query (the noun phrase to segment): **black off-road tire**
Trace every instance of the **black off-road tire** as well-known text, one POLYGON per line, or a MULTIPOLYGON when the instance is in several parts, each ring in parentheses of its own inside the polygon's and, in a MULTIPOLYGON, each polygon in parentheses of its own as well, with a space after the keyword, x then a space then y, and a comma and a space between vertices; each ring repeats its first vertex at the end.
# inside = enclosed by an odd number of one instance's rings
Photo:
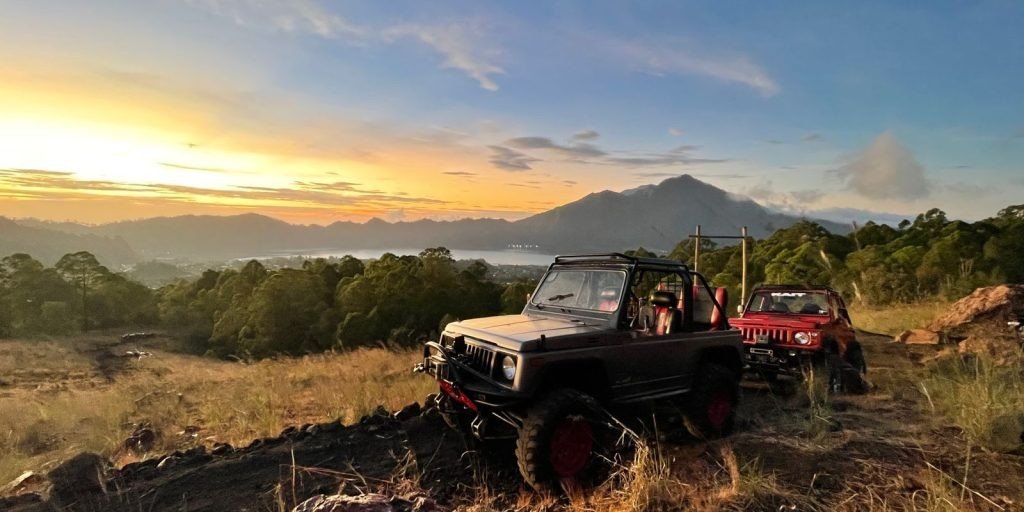
POLYGON ((867 375, 867 366, 862 347, 858 342, 853 342, 847 349, 845 356, 845 361, 851 365, 856 371, 862 375, 867 375))
POLYGON ((516 454, 519 470, 524 481, 536 491, 544 493, 556 492, 562 485, 585 486, 594 483, 607 471, 606 458, 598 456, 616 441, 609 436, 610 430, 602 408, 596 399, 575 389, 563 388, 554 390, 528 410, 527 415, 518 432, 516 443, 516 454), (574 422, 585 421, 586 429, 579 425, 580 430, 588 430, 591 434, 592 449, 586 462, 576 475, 557 474, 552 461, 552 444, 554 432, 567 422, 574 422))
POLYGON ((739 400, 739 378, 734 372, 722 365, 708 363, 701 365, 698 369, 693 388, 684 402, 684 412, 686 428, 696 437, 703 439, 712 439, 725 436, 731 433, 735 424, 735 415, 739 400))
POLYGON ((844 392, 855 394, 863 394, 868 392, 871 387, 866 378, 867 366, 861 345, 854 341, 846 350, 840 370, 841 387, 844 392))

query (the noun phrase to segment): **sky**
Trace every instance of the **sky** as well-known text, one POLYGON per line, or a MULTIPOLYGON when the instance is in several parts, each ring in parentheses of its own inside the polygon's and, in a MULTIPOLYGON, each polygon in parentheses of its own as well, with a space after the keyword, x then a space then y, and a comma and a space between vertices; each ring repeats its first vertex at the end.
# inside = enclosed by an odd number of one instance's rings
POLYGON ((975 221, 1024 200, 1024 8, 1021 2, 689 2, 553 1, 549 2, 238 0, 94 0, 89 2, 2 0, 0 12, 0 216, 96 223, 167 215, 261 213, 296 223, 484 217, 519 219, 601 190, 624 190, 685 173, 780 211, 837 220, 895 219, 938 207, 954 217, 975 221))

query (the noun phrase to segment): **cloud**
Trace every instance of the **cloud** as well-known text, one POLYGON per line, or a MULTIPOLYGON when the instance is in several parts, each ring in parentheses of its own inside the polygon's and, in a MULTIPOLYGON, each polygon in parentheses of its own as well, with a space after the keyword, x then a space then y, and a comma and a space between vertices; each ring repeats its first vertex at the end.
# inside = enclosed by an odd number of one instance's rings
POLYGON ((484 90, 497 91, 498 87, 491 76, 505 73, 494 61, 499 52, 487 41, 485 27, 478 21, 464 20, 446 25, 405 24, 376 28, 353 22, 329 10, 321 3, 310 0, 184 0, 189 4, 229 19, 240 26, 256 29, 313 35, 328 39, 338 39, 353 45, 386 44, 401 40, 413 40, 428 47, 443 57, 442 68, 459 70, 475 80, 484 90))
POLYGON ((311 33, 325 38, 350 37, 361 38, 367 36, 364 29, 333 13, 329 12, 320 4, 311 0, 185 0, 186 3, 230 19, 237 24, 245 27, 294 33, 311 33))
POLYGON ((669 127, 667 131, 672 136, 676 137, 680 136, 684 134, 684 132, 682 129, 675 127, 669 127))
POLYGON ((787 144, 786 142, 781 140, 775 139, 769 139, 764 141, 765 142, 769 144, 778 145, 782 145, 787 144))
POLYGON ((479 176, 479 174, 474 172, 462 171, 445 171, 441 173, 443 174, 451 176, 464 177, 472 177, 479 176))
POLYGON ((916 160, 909 150, 900 143, 890 132, 886 131, 878 136, 859 154, 854 157, 852 161, 833 172, 845 180, 848 188, 866 197, 876 199, 916 199, 927 197, 931 191, 931 187, 925 177, 925 169, 916 160))
POLYGON ((526 154, 503 146, 493 145, 487 147, 493 152, 488 161, 495 167, 508 171, 522 171, 532 169, 531 164, 542 160, 530 156, 526 154))
POLYGON ((610 40, 606 38, 601 45, 609 55, 615 57, 640 70, 657 75, 671 74, 676 75, 693 75, 702 76, 729 83, 739 84, 755 90, 765 97, 773 96, 781 92, 781 88, 766 71, 743 55, 726 54, 690 49, 685 42, 675 39, 667 39, 647 42, 635 41, 610 40))
POLYGON ((0 169, 0 195, 5 195, 10 188, 21 197, 41 199, 98 199, 104 196, 131 197, 137 200, 181 202, 220 205, 224 199, 247 202, 238 207, 267 205, 271 203, 293 204, 297 207, 317 207, 321 208, 343 206, 368 207, 386 207, 398 204, 413 205, 442 205, 448 202, 431 198, 406 196, 402 193, 389 194, 378 190, 363 190, 356 183, 342 182, 327 183, 296 181, 294 188, 245 186, 222 188, 208 188, 182 185, 123 183, 76 179, 72 173, 37 170, 13 169, 0 169))
POLYGON ((696 145, 680 145, 665 152, 638 153, 618 152, 610 152, 590 143, 578 142, 567 144, 560 144, 547 137, 537 136, 523 136, 506 140, 502 146, 489 146, 495 154, 490 159, 491 163, 506 170, 523 170, 530 169, 529 162, 521 159, 530 157, 525 152, 515 150, 546 152, 570 162, 598 165, 609 165, 629 168, 718 163, 728 161, 724 159, 693 158, 690 153, 701 148, 696 145))
POLYGON ((823 141, 825 137, 821 134, 816 132, 812 132, 805 135, 801 138, 802 141, 810 143, 823 141))
POLYGON ((746 196, 771 209, 791 214, 802 215, 807 211, 808 207, 816 203, 825 196, 825 192, 817 189, 806 189, 791 191, 777 191, 772 180, 766 180, 752 185, 743 192, 746 196))
POLYGON ((442 67, 461 71, 477 81, 482 89, 496 92, 499 88, 492 78, 492 75, 503 74, 505 70, 492 62, 498 53, 484 38, 485 31, 479 23, 466 21, 443 26, 415 25, 400 25, 384 30, 385 38, 412 38, 428 46, 444 57, 442 67))
POLYGON ((605 159, 606 163, 631 167, 658 167, 662 166, 719 163, 729 161, 726 159, 719 159, 697 158, 690 156, 690 153, 700 148, 700 146, 690 145, 681 145, 663 153, 651 153, 638 156, 625 156, 609 157, 605 159))
POLYGON ((529 136, 531 137, 518 137, 505 141, 505 145, 520 149, 535 149, 548 150, 558 154, 566 158, 576 160, 580 159, 600 157, 605 155, 606 153, 595 146, 587 143, 575 143, 568 145, 561 145, 545 137, 529 136))
POLYGON ((600 135, 596 130, 588 129, 577 133, 572 136, 572 139, 578 141, 588 141, 597 139, 600 135))

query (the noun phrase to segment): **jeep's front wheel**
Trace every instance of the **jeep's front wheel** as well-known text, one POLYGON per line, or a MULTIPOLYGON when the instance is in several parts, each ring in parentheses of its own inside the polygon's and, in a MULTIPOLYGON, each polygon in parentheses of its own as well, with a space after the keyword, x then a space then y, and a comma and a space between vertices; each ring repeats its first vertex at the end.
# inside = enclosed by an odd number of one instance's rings
POLYGON ((537 491, 548 492, 556 490, 561 483, 570 486, 588 485, 603 473, 606 458, 600 456, 609 440, 607 422, 603 420, 602 410, 595 398, 573 389, 559 389, 552 392, 530 409, 518 433, 516 444, 516 453, 519 470, 525 482, 537 491))
POLYGON ((685 409, 686 427, 695 437, 707 439, 728 435, 733 429, 739 397, 739 379, 730 369, 717 364, 706 364, 699 367, 694 387, 687 398, 685 409))

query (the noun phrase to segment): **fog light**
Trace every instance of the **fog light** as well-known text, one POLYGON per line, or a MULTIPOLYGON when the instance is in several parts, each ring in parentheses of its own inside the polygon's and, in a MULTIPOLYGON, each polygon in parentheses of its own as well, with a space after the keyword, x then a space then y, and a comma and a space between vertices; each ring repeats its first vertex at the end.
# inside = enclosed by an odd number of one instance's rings
POLYGON ((502 361, 502 374, 506 380, 513 381, 516 373, 516 364, 515 359, 510 356, 505 356, 502 361))
POLYGON ((798 344, 805 345, 810 344, 810 337, 808 333, 802 332, 797 332, 794 336, 794 338, 798 344))

